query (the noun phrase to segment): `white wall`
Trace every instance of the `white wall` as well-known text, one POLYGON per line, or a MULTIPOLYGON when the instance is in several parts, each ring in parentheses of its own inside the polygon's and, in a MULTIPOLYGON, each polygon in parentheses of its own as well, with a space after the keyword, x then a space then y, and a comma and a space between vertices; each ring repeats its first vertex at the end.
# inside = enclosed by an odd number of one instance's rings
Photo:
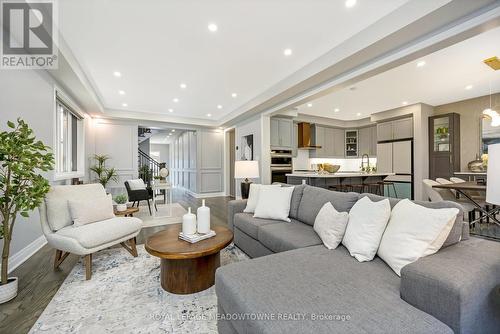
POLYGON ((118 178, 117 182, 110 182, 107 187, 107 191, 114 195, 126 192, 124 185, 125 180, 137 178, 138 172, 138 125, 130 122, 115 120, 100 120, 98 119, 93 121, 93 133, 95 144, 95 153, 109 156, 110 158, 107 162, 107 167, 113 167, 117 170, 118 178))
MULTIPOLYGON (((35 136, 49 146, 53 147, 55 111, 54 97, 55 81, 44 71, 18 70, 5 70, 0 72, 0 131, 7 130, 7 120, 15 121, 19 117, 25 120, 34 131, 35 136)), ((36 250, 29 247, 38 241, 43 241, 39 219, 38 210, 31 212, 29 218, 18 217, 14 229, 10 258, 14 260, 9 269, 13 269, 16 264, 21 264, 17 261, 25 260, 24 255, 27 249, 36 250)), ((52 185, 64 183, 66 181, 52 182, 52 173, 47 173, 43 175, 50 180, 52 185)), ((85 144, 87 150, 86 155, 92 154, 92 141, 85 144)), ((86 119, 84 128, 88 129, 90 125, 90 119, 86 119)), ((1 247, 4 241, 0 240, 1 247)), ((85 169, 88 169, 88 163, 85 169)))
POLYGON ((150 144, 150 154, 151 156, 153 152, 158 152, 159 154, 159 158, 158 162, 162 163, 166 163, 167 167, 170 168, 170 164, 169 163, 170 159, 169 152, 169 145, 167 144, 150 144))
MULTIPOLYGON (((241 160, 241 149, 242 137, 253 134, 253 144, 254 148, 253 159, 259 161, 260 170, 261 176, 265 167, 266 168, 269 169, 269 165, 262 166, 266 164, 262 162, 262 135, 261 116, 255 117, 243 122, 236 125, 235 128, 235 144, 236 148, 235 153, 235 160, 237 161, 241 160)), ((241 180, 236 180, 235 185, 236 189, 235 190, 236 198, 241 197, 241 180)), ((251 180, 256 183, 260 183, 262 178, 260 178, 251 180)))

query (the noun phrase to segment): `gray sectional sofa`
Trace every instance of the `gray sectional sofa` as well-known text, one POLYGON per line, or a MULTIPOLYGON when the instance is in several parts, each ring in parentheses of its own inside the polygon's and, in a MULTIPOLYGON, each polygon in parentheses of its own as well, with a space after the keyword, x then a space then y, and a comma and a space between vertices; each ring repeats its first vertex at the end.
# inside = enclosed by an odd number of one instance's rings
MULTIPOLYGON (((252 214, 242 213, 247 201, 239 200, 229 202, 228 222, 234 233, 234 243, 253 259, 224 266, 218 269, 216 275, 216 292, 218 299, 219 333, 398 333, 498 333, 500 329, 500 243, 473 237, 469 238, 467 225, 459 217, 443 247, 439 252, 404 267, 399 278, 378 256, 373 261, 360 263, 342 246, 334 250, 328 250, 313 230, 314 219, 325 202, 330 201, 338 211, 348 211, 360 197, 367 196, 376 201, 384 198, 372 194, 341 193, 304 185, 294 187, 290 212, 291 223, 254 218, 252 214)), ((454 202, 422 203, 426 207, 458 207, 454 202)), ((391 198, 391 206, 398 202, 391 198)))

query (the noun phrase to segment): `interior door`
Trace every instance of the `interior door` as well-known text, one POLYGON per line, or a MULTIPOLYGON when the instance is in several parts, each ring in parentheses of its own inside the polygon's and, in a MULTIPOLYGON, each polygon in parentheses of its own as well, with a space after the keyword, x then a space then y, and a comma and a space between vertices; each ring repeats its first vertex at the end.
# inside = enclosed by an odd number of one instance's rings
POLYGON ((392 173, 393 171, 393 143, 384 143, 380 144, 377 144, 377 171, 379 172, 383 172, 392 173))
POLYGON ((399 174, 411 174, 411 170, 412 152, 411 145, 412 145, 411 141, 403 141, 399 142, 393 142, 393 172, 399 174))

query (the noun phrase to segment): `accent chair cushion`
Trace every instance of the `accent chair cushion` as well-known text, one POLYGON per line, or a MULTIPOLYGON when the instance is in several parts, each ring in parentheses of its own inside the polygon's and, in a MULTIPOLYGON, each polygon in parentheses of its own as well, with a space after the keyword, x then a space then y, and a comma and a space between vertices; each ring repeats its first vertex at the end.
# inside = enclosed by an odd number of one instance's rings
POLYGON ((336 249, 342 240, 348 223, 349 216, 347 212, 339 213, 330 202, 326 202, 318 214, 315 221, 313 228, 328 249, 336 249))
POLYGON ((349 215, 349 220, 342 243, 357 260, 361 262, 373 260, 375 256, 385 229, 390 217, 391 211, 389 200, 385 200, 377 202, 373 202, 367 197, 362 197, 351 209, 349 215))
POLYGON ((73 222, 75 226, 79 226, 96 222, 112 218, 114 217, 112 197, 109 195, 105 195, 107 196, 102 196, 91 199, 81 200, 69 200, 68 203, 70 208, 71 216, 73 222))
POLYGON ((57 235, 71 238, 77 241, 82 247, 90 249, 112 242, 133 234, 139 232, 142 226, 142 223, 140 219, 132 217, 117 217, 77 227, 73 226, 68 226, 63 228, 56 232, 57 235))
POLYGON ((131 190, 135 190, 146 189, 146 185, 142 179, 132 179, 134 180, 129 180, 127 181, 129 185, 130 189, 131 190))
POLYGON ((69 200, 85 200, 105 196, 106 193, 102 185, 97 183, 98 184, 74 185, 70 185, 52 186, 46 195, 45 200, 47 221, 52 231, 57 231, 64 227, 72 225, 73 223, 70 210, 68 203, 69 200))
POLYGON ((389 222, 381 240, 377 255, 381 258, 393 269, 396 274, 400 276, 401 269, 406 265, 415 261, 422 257, 434 254, 442 247, 452 228, 459 210, 455 208, 432 209, 421 206, 406 199, 401 201, 393 208, 389 222))

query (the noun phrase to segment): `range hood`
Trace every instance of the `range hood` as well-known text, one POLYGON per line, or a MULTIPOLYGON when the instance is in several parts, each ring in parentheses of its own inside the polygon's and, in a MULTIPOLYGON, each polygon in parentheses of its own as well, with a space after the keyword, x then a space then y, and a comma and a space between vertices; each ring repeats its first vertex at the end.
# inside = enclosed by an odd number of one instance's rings
POLYGON ((300 122, 302 123, 298 123, 298 149, 306 149, 310 150, 317 149, 321 148, 321 146, 315 145, 315 126, 307 122, 300 122))

